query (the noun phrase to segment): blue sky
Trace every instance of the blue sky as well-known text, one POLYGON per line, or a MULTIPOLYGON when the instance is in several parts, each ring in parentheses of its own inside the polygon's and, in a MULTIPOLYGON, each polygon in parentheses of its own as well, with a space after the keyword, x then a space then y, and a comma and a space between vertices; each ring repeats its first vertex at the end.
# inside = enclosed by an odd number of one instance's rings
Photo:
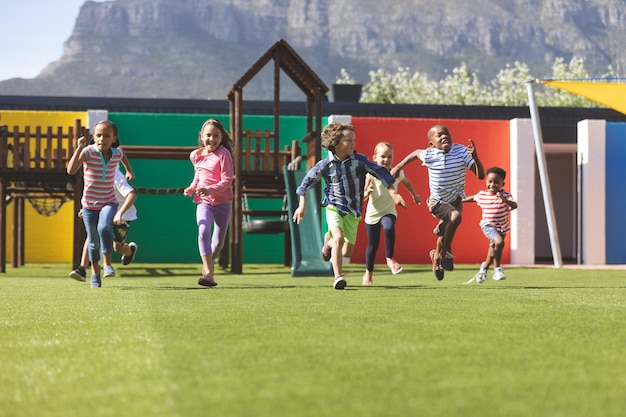
POLYGON ((50 63, 60 59, 63 53, 63 44, 70 36, 81 7, 88 0, 1 0, 0 7, 2 26, 0 33, 0 81, 12 78, 34 78, 50 63))

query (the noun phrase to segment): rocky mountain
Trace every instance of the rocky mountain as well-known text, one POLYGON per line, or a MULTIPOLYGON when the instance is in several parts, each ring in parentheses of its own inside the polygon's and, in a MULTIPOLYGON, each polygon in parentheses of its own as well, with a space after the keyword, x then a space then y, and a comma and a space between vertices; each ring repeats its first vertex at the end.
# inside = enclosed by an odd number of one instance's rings
MULTIPOLYGON (((626 73, 626 0, 439 0, 395 0, 388 2, 373 0, 115 0, 102 3, 84 2, 71 35, 65 43, 63 58, 47 66, 35 79, 13 79, 0 82, 0 95, 29 95, 222 99, 229 88, 268 48, 281 38, 287 41, 322 80, 331 85, 344 67, 361 83, 369 82, 368 72, 380 68, 394 71, 399 67, 409 67, 411 72, 420 71, 437 80, 464 62, 484 80, 489 80, 508 63, 520 61, 529 65, 536 77, 549 76, 551 65, 558 56, 568 60, 575 56, 584 58, 587 69, 595 76, 605 73, 609 65, 619 74, 626 73)), ((273 95, 272 68, 267 68, 245 89, 246 99, 270 100, 273 95)), ((301 95, 284 76, 282 95, 284 100, 302 100, 301 95)))

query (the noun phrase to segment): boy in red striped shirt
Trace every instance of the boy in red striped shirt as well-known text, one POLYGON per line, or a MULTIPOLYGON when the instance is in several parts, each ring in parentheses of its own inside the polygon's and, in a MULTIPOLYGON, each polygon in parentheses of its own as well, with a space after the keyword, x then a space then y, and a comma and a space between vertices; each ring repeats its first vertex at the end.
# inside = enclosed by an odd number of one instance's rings
POLYGON ((489 239, 490 243, 486 260, 482 263, 479 271, 470 282, 475 279, 480 284, 486 280, 487 271, 490 265, 494 262, 494 267, 493 280, 504 280, 505 276, 501 264, 501 258, 504 246, 504 241, 507 233, 510 229, 509 220, 509 212, 517 208, 517 204, 512 195, 506 190, 503 187, 505 183, 506 171, 498 167, 492 167, 486 170, 486 183, 487 189, 479 191, 477 194, 464 198, 462 202, 476 202, 482 210, 482 217, 479 224, 485 236, 489 239))

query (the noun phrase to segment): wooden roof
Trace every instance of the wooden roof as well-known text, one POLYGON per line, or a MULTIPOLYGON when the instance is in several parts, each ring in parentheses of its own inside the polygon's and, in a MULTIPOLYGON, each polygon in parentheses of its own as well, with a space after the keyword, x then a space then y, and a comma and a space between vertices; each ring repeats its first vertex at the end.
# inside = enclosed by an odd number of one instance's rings
POLYGON ((226 96, 226 100, 232 100, 235 91, 240 90, 246 85, 273 59, 278 66, 309 98, 315 97, 316 91, 321 90, 322 95, 327 93, 329 89, 325 84, 291 47, 284 39, 280 39, 259 58, 231 87, 226 96))

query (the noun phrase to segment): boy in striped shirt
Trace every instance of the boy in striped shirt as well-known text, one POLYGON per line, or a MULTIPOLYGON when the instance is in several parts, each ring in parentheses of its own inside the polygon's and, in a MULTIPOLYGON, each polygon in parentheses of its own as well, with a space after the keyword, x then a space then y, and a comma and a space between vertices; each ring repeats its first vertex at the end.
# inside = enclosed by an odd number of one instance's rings
POLYGON ((504 240, 508 231, 510 230, 509 221, 509 212, 517 208, 517 204, 512 195, 508 191, 503 188, 506 175, 506 171, 498 167, 490 167, 486 173, 486 183, 487 189, 479 191, 477 194, 464 198, 462 202, 476 202, 482 210, 482 217, 479 224, 485 236, 489 239, 490 243, 486 260, 482 263, 479 271, 473 278, 480 284, 486 280, 487 271, 490 265, 494 262, 494 267, 493 280, 504 280, 505 276, 501 264, 501 258, 503 249, 505 244, 504 240))
POLYGON ((418 149, 409 154, 390 171, 394 177, 409 163, 419 158, 428 169, 430 194, 427 200, 427 206, 432 215, 440 220, 433 232, 438 236, 436 249, 431 250, 430 255, 433 265, 433 272, 437 280, 442 280, 444 276, 444 270, 452 271, 454 267, 452 249, 452 243, 457 228, 461 222, 462 200, 464 196, 466 168, 480 179, 484 179, 484 168, 478 156, 474 142, 470 138, 468 147, 460 144, 454 144, 448 128, 440 124, 436 124, 430 128, 427 135, 430 147, 426 149, 418 149))

